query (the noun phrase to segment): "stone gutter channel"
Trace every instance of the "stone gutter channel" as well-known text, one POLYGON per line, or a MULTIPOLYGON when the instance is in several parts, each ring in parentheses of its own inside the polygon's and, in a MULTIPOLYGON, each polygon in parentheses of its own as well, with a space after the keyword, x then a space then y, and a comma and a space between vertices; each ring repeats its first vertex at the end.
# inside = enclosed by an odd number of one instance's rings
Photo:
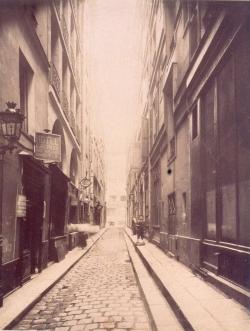
POLYGON ((170 330, 181 331, 185 330, 192 331, 194 330, 190 324, 177 307, 177 310, 172 300, 166 300, 166 297, 163 292, 161 287, 155 280, 155 276, 153 271, 150 267, 133 240, 129 234, 125 230, 124 237, 128 250, 130 258, 141 294, 144 300, 148 315, 150 319, 152 331, 163 331, 170 330))

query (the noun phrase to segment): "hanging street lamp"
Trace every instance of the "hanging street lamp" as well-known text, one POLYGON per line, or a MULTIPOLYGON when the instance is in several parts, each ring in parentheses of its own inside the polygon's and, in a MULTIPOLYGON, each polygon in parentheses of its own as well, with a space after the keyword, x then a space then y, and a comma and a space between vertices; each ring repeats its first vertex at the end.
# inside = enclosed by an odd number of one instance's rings
POLYGON ((16 148, 15 144, 17 143, 19 139, 21 134, 22 124, 24 119, 24 115, 20 111, 20 109, 16 109, 16 103, 12 102, 6 102, 8 108, 4 111, 0 111, 0 308, 3 304, 3 285, 2 262, 2 246, 3 240, 2 236, 3 214, 3 168, 4 156, 7 151, 13 152, 11 151, 16 148), (6 140, 7 144, 4 143, 6 140))
POLYGON ((8 102, 6 103, 8 107, 5 111, 0 112, 0 133, 1 137, 7 140, 8 144, 6 145, 1 145, 0 148, 2 154, 2 151, 6 152, 7 150, 11 150, 15 147, 15 143, 19 140, 21 133, 22 124, 24 119, 24 115, 20 112, 20 109, 16 109, 16 103, 12 102, 8 102))
POLYGON ((90 186, 91 184, 91 180, 86 177, 82 178, 84 179, 81 179, 79 184, 80 186, 80 190, 84 190, 90 186))

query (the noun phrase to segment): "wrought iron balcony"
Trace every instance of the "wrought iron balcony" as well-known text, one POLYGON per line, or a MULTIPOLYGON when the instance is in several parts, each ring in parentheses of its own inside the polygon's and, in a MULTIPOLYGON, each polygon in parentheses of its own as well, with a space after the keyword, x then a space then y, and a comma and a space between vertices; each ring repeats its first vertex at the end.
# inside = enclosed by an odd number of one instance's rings
POLYGON ((64 90, 62 90, 62 108, 65 115, 69 122, 70 115, 69 112, 69 105, 68 100, 66 94, 64 90))
POLYGON ((59 75, 55 66, 53 62, 51 62, 50 75, 50 82, 54 89, 59 101, 60 101, 61 97, 60 99, 61 81, 59 75))
POLYGON ((62 23, 62 31, 65 43, 68 50, 69 50, 69 35, 66 21, 64 16, 62 13, 62 18, 61 23, 62 21, 61 25, 62 23))

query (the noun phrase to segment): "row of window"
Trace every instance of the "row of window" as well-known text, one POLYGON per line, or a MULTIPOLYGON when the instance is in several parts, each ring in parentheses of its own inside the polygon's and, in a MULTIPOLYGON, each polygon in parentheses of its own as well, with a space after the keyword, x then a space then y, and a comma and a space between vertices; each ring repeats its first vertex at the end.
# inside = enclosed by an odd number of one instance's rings
MULTIPOLYGON (((181 4, 182 23, 185 31, 189 28, 189 57, 191 61, 200 41, 209 25, 207 17, 209 12, 210 22, 214 19, 215 15, 212 9, 212 4, 208 7, 207 3, 200 3, 197 1, 187 2, 189 1, 182 1, 181 4)), ((161 77, 162 67, 161 68, 162 62, 159 66, 155 75, 156 87, 156 91, 152 107, 152 110, 150 110, 150 146, 152 146, 156 139, 162 125, 164 121, 164 101, 163 92, 161 91, 160 84, 158 83, 161 77)), ((167 4, 166 10, 173 12, 176 14, 177 12, 176 8, 177 4, 172 4, 167 4)), ((199 131, 195 131, 197 127, 194 122, 194 127, 193 138, 195 138, 199 131)), ((161 61, 163 62, 166 60, 163 55, 164 52, 166 52, 165 47, 162 51, 161 61)), ((176 24, 175 19, 168 24, 176 24)), ((188 69, 182 62, 182 68, 188 69)), ((197 109, 194 109, 194 117, 197 113, 197 109)), ((176 36, 176 31, 173 30, 173 35, 176 36)), ((167 39, 165 43, 169 43, 167 39)), ((156 53, 156 46, 155 48, 154 48, 156 53)), ((179 76, 182 77, 181 73, 179 76)), ((149 77, 145 77, 146 79, 149 77)), ((176 46, 176 39, 175 44, 176 46)))
MULTIPOLYGON (((53 14, 51 20, 51 57, 52 61, 51 66, 51 83, 56 93, 58 99, 61 104, 64 113, 79 143, 80 143, 80 130, 77 123, 80 115, 80 98, 78 88, 81 80, 77 79, 78 72, 77 68, 80 56, 79 50, 77 47, 77 62, 75 62, 74 52, 70 46, 69 48, 69 36, 65 22, 61 16, 61 25, 64 41, 70 57, 69 60, 66 54, 66 50, 61 46, 60 48, 60 41, 58 28, 58 24, 53 14), (73 74, 70 70, 70 64, 73 69, 73 74)), ((75 37, 72 42, 76 42, 75 37)))
MULTIPOLYGON (((194 105, 191 110, 192 120, 191 132, 192 142, 198 143, 198 136, 201 148, 203 201, 205 213, 205 236, 209 239, 250 245, 250 225, 248 216, 250 212, 249 204, 250 194, 250 114, 249 110, 250 96, 250 63, 249 59, 250 49, 250 43, 249 39, 250 27, 244 27, 239 34, 234 47, 223 60, 218 67, 217 71, 205 86, 199 98, 199 102, 194 105)), ((159 224, 161 218, 160 193, 160 180, 156 169, 152 174, 153 181, 152 192, 153 199, 152 210, 154 224, 159 224)), ((154 121, 159 119, 157 113, 153 118, 154 110, 150 116, 150 131, 151 141, 155 141, 153 137, 158 128, 154 121)), ((173 137, 169 146, 171 154, 175 154, 175 137, 173 137)))

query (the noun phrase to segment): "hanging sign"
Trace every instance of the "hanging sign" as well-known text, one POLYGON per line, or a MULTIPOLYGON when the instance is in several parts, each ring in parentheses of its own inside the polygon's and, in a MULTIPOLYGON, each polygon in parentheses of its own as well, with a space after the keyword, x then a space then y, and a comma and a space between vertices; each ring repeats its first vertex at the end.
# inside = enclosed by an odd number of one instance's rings
POLYGON ((35 137, 35 158, 42 160, 53 162, 61 162, 61 137, 60 135, 45 133, 40 132, 36 132, 35 137))
POLYGON ((25 195, 19 195, 17 196, 16 213, 16 217, 26 217, 27 204, 27 200, 25 195))

